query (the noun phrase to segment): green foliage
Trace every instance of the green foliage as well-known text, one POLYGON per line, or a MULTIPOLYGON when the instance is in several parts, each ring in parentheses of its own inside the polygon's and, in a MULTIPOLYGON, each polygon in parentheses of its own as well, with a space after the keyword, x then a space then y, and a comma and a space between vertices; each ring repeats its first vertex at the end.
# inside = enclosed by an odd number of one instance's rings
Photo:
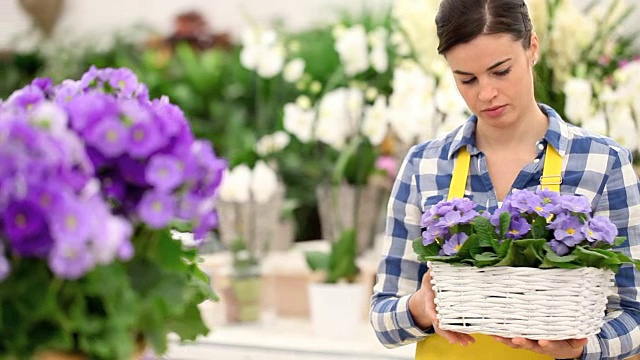
POLYGON ((486 225, 487 219, 482 217, 477 217, 474 221, 474 231, 464 243, 454 256, 439 255, 440 246, 435 242, 426 246, 422 244, 423 238, 418 238, 413 241, 413 249, 420 261, 438 261, 456 265, 469 265, 477 267, 496 266, 528 267, 539 268, 566 268, 593 267, 607 269, 617 272, 620 266, 627 263, 633 264, 640 270, 640 260, 634 260, 620 252, 611 249, 625 240, 621 237, 617 237, 614 245, 601 244, 596 248, 591 248, 587 243, 574 247, 567 255, 558 256, 548 244, 545 238, 526 239, 514 240, 504 237, 504 233, 499 239, 494 231, 489 232, 486 225))
POLYGON ((307 263, 311 270, 321 272, 325 274, 324 282, 329 283, 336 283, 342 280, 349 282, 353 282, 358 274, 359 270, 356 263, 356 232, 352 229, 342 231, 340 238, 331 245, 331 250, 329 253, 317 251, 310 251, 305 254, 307 263))
POLYGON ((13 270, 0 288, 0 359, 28 359, 39 351, 50 350, 81 353, 92 359, 128 359, 138 347, 140 339, 149 344, 159 355, 167 350, 167 334, 175 333, 183 340, 194 340, 199 335, 207 334, 208 330, 202 321, 197 305, 207 299, 218 299, 209 286, 209 278, 198 266, 197 250, 184 248, 180 242, 171 238, 168 230, 154 231, 139 228, 133 240, 136 252, 134 258, 128 262, 118 262, 105 266, 99 266, 76 281, 56 279, 49 270, 45 261, 26 258, 11 258, 13 270))

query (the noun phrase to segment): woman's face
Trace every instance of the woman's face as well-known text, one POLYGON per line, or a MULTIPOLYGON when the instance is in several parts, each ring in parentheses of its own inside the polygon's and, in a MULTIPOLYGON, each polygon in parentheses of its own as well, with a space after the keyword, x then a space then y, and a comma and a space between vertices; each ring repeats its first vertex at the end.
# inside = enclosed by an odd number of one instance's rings
POLYGON ((471 111, 478 116, 479 120, 485 125, 492 127, 508 127, 519 121, 527 121, 528 112, 534 110, 536 106, 533 90, 533 78, 532 67, 538 56, 538 43, 537 36, 533 35, 530 49, 524 49, 521 41, 516 41, 508 34, 496 34, 494 35, 482 35, 469 42, 455 46, 446 53, 445 57, 452 71, 459 91, 471 111))

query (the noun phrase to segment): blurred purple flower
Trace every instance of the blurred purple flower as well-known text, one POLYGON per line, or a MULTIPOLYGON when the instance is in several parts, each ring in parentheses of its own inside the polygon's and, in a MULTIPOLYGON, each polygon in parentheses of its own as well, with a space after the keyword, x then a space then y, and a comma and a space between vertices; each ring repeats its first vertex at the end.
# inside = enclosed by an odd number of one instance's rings
POLYGON ((12 250, 20 256, 33 256, 40 257, 45 256, 52 244, 52 240, 48 233, 48 227, 45 215, 39 206, 28 200, 17 200, 9 203, 3 215, 3 228, 7 235, 12 250))
POLYGON ((128 147, 128 130, 120 120, 116 117, 111 117, 103 120, 91 127, 86 133, 85 139, 87 144, 95 148, 102 154, 109 158, 115 158, 123 154, 128 147))
POLYGON ((145 158, 151 155, 165 145, 166 141, 159 132, 157 127, 151 122, 144 121, 135 123, 129 128, 128 152, 132 157, 140 159, 141 158, 145 158))
POLYGON ((560 241, 553 239, 549 242, 549 245, 556 254, 560 256, 566 255, 569 251, 569 247, 564 243, 560 241))
POLYGON ((166 226, 173 219, 176 203, 174 197, 169 194, 155 191, 146 191, 139 204, 138 211, 140 218, 152 228, 160 229, 166 226))
POLYGON ((131 97, 138 88, 138 84, 139 85, 137 76, 130 69, 124 68, 120 68, 118 69, 114 69, 109 75, 109 85, 113 88, 118 90, 118 95, 124 97, 131 97))
POLYGON ((24 110, 28 110, 35 105, 45 100, 45 94, 43 90, 39 87, 35 85, 28 85, 23 88, 18 90, 11 94, 7 100, 7 105, 15 107, 24 110))
POLYGON ((82 241, 71 238, 61 242, 56 242, 49 255, 49 265, 53 273, 61 278, 73 280, 79 278, 91 269, 94 265, 93 260, 86 248, 86 244, 82 241))
POLYGON ((184 167, 181 163, 180 160, 172 156, 159 154, 151 158, 145 172, 145 178, 147 183, 162 191, 172 191, 184 181, 184 167))

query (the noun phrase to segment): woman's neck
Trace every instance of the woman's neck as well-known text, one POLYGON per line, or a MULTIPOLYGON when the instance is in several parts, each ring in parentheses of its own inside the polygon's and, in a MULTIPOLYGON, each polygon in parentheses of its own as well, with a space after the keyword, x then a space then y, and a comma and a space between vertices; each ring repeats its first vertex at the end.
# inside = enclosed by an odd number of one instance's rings
POLYGON ((534 146, 536 142, 543 138, 548 128, 548 120, 545 114, 536 105, 535 110, 526 112, 527 116, 520 119, 511 126, 505 127, 492 127, 480 121, 478 123, 476 129, 476 144, 479 149, 484 152, 491 151, 502 151, 511 149, 526 148, 534 146))

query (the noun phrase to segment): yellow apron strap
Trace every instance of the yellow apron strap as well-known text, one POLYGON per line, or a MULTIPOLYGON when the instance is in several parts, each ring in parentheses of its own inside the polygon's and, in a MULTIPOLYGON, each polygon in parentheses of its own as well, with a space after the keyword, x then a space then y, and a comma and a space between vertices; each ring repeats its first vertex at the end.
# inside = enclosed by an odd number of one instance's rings
MULTIPOLYGON (((462 360, 466 359, 483 360, 552 360, 552 357, 525 350, 511 348, 494 340, 489 335, 473 334, 476 342, 466 347, 450 344, 441 336, 434 334, 417 343, 415 360, 462 360)), ((452 178, 448 195, 448 200, 464 197, 470 161, 470 155, 464 146, 459 151, 454 167, 452 178)), ((551 146, 547 146, 543 171, 543 175, 540 180, 543 187, 553 191, 559 192, 561 180, 561 173, 562 159, 558 152, 551 146)))
POLYGON ((458 155, 454 167, 452 178, 448 195, 448 200, 452 200, 454 198, 460 198, 464 197, 470 161, 470 155, 467 150, 465 145, 458 150, 458 155))
POLYGON ((555 148, 551 145, 547 145, 546 150, 545 158, 543 168, 543 174, 540 179, 540 183, 543 189, 547 188, 548 189, 555 192, 560 192, 560 184, 562 183, 561 172, 562 164, 562 160, 561 156, 555 148))

